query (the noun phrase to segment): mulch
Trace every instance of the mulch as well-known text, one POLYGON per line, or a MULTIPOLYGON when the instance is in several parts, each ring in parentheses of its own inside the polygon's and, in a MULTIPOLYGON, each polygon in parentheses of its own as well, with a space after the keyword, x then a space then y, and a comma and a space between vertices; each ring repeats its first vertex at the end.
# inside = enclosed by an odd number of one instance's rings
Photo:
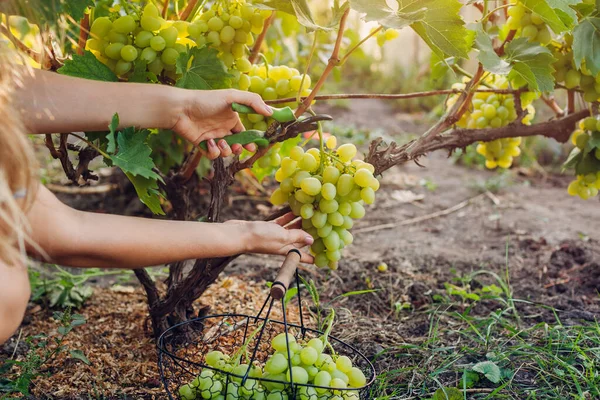
MULTIPOLYGON (((87 323, 74 329, 64 342, 68 349, 80 349, 90 361, 90 365, 71 358, 67 352, 63 352, 49 365, 45 375, 34 379, 31 391, 35 399, 86 399, 90 398, 119 399, 166 399, 157 364, 157 349, 151 331, 145 296, 141 287, 116 286, 112 288, 95 288, 93 296, 84 307, 76 312, 85 316, 87 323)), ((261 307, 269 291, 264 282, 248 281, 234 275, 220 279, 208 289, 200 300, 211 307, 209 314, 234 313, 254 315, 261 307)), ((33 306, 27 318, 29 323, 22 328, 22 338, 41 333, 56 335, 57 324, 47 311, 38 306, 33 306)), ((291 303, 287 315, 292 320, 297 320, 299 310, 291 303)), ((281 319, 281 310, 274 306, 271 318, 281 319)))

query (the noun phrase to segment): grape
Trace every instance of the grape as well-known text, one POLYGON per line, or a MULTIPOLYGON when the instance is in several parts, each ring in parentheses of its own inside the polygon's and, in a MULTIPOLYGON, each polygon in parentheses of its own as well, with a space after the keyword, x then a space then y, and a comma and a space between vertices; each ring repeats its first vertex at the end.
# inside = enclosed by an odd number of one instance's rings
POLYGON ((160 59, 158 58, 156 59, 148 65, 148 70, 158 76, 162 71, 164 67, 164 65, 160 59))
POLYGON ((140 59, 145 61, 148 64, 152 62, 156 59, 157 55, 156 51, 149 47, 143 49, 142 52, 140 56, 140 59))
POLYGON ((290 374, 290 370, 287 371, 286 376, 287 379, 293 381, 294 383, 305 384, 308 382, 308 374, 305 369, 299 366, 294 366, 291 368, 291 372, 290 374), (291 378, 290 377, 291 374, 291 378))
POLYGON ((163 51, 161 50, 165 49, 166 43, 164 38, 160 36, 154 36, 150 41, 150 45, 152 49, 158 52, 159 51, 163 51))
POLYGON ((342 174, 338 179, 336 187, 338 195, 342 196, 346 196, 350 193, 354 186, 354 178, 352 175, 346 174, 342 174))
POLYGON ((288 201, 288 195, 285 193, 279 188, 272 193, 270 200, 274 205, 281 205, 288 201))
POLYGON ((141 48, 145 48, 149 46, 150 44, 150 40, 154 37, 153 33, 143 30, 138 33, 137 34, 135 38, 135 45, 141 48))
POLYGON ((128 38, 126 34, 123 34, 113 30, 109 33, 108 37, 108 41, 111 43, 117 43, 128 44, 128 38))
POLYGON ((328 183, 323 184, 321 190, 321 194, 324 199, 328 200, 332 200, 335 198, 336 194, 336 188, 332 183, 326 182, 328 183))
POLYGON ((365 213, 364 207, 359 203, 355 202, 351 204, 351 211, 349 217, 355 219, 359 219, 363 217, 364 217, 365 213))
POLYGON ((327 214, 320 211, 314 211, 314 213, 312 217, 311 216, 311 221, 314 227, 318 229, 324 227, 327 222, 327 214))
POLYGON ((161 20, 156 17, 143 15, 141 19, 141 25, 144 30, 153 32, 157 31, 161 28, 162 24, 161 20))
POLYGON ((123 75, 127 73, 131 69, 132 65, 132 63, 127 61, 122 60, 118 60, 115 67, 115 74, 119 75, 123 75))
POLYGON ((336 184, 337 183, 340 176, 340 171, 336 168, 332 166, 328 166, 324 168, 323 175, 323 182, 326 183, 336 184))
POLYGON ((305 153, 300 160, 298 165, 301 169, 306 171, 311 172, 317 169, 318 167, 318 163, 317 161, 313 155, 308 153, 305 153))
POLYGON ((322 200, 319 203, 319 208, 321 212, 328 214, 337 211, 338 207, 338 202, 335 200, 320 199, 322 200))
MULTIPOLYGON (((361 190, 361 197, 363 201, 367 204, 371 204, 373 203, 375 198, 375 194, 374 190, 370 187, 366 187, 361 190)), ((511 159, 511 164, 512 162, 512 157, 511 159)), ((510 167, 510 162, 509 165, 510 167)))
POLYGON ((372 173, 369 170, 365 169, 360 169, 355 173, 354 178, 354 182, 359 186, 364 188, 368 187, 373 177, 372 173))
POLYGON ((336 231, 332 231, 329 236, 323 238, 323 241, 327 250, 336 250, 339 248, 340 242, 339 236, 336 231))
POLYGON ((303 191, 301 190, 297 191, 296 191, 294 195, 295 199, 301 203, 311 203, 314 201, 314 197, 309 195, 303 191))
POLYGON ((113 24, 108 17, 100 17, 95 19, 91 27, 90 32, 95 38, 101 39, 108 35, 112 28, 113 28, 113 24))
POLYGON ((322 238, 324 238, 330 235, 332 231, 333 228, 331 224, 327 223, 325 225, 317 230, 317 235, 322 238))
POLYGON ((288 367, 288 363, 286 359, 283 354, 277 353, 270 357, 268 361, 265 366, 265 371, 273 375, 281 373, 285 371, 288 367))
POLYGON ((304 179, 301 183, 301 189, 306 193, 312 196, 315 196, 321 192, 321 184, 319 180, 315 178, 306 178, 308 179, 304 179))
POLYGON ((237 29, 241 29, 243 25, 243 20, 241 17, 233 15, 229 20, 229 24, 232 28, 237 29))
POLYGON ((172 47, 175 45, 178 36, 178 32, 176 28, 172 26, 171 26, 164 29, 159 32, 159 36, 163 38, 165 41, 165 45, 167 48, 172 47))
POLYGON ((572 69, 566 73, 565 80, 565 86, 569 89, 575 88, 575 87, 579 86, 581 79, 581 73, 576 70, 572 69))
POLYGON ((262 95, 263 99, 266 100, 273 100, 277 99, 277 93, 274 87, 266 87, 263 92, 262 95))
POLYGON ((301 360, 303 364, 308 365, 313 365, 316 361, 318 357, 319 354, 315 348, 311 347, 306 347, 301 350, 300 355, 301 360))
POLYGON ((136 28, 136 23, 134 19, 130 15, 126 15, 120 17, 113 22, 113 27, 117 32, 125 34, 130 33, 136 28))
POLYGON ((106 47, 105 52, 106 56, 114 60, 119 60, 121 57, 121 49, 125 46, 121 43, 112 43, 106 47))
POLYGON ((171 48, 166 48, 163 52, 161 56, 161 60, 164 64, 169 65, 175 65, 177 59, 179 55, 179 54, 175 49, 171 48))
POLYGON ((344 216, 343 216, 337 211, 328 214, 328 223, 329 223, 334 226, 342 226, 344 223, 344 216))
POLYGON ((219 18, 215 16, 215 17, 210 18, 208 21, 208 26, 209 30, 214 31, 221 31, 221 30, 224 26, 224 21, 219 18))
POLYGON ((329 261, 327 258, 325 253, 319 253, 321 254, 317 254, 314 259, 314 262, 317 267, 322 268, 329 265, 329 261))
POLYGON ((138 54, 137 50, 134 46, 130 45, 127 45, 121 48, 120 54, 122 59, 128 62, 132 62, 136 59, 138 54))
POLYGON ((339 147, 338 146, 337 153, 338 155, 343 162, 347 162, 349 161, 356 155, 357 151, 356 146, 350 143, 348 144, 344 144, 339 147))

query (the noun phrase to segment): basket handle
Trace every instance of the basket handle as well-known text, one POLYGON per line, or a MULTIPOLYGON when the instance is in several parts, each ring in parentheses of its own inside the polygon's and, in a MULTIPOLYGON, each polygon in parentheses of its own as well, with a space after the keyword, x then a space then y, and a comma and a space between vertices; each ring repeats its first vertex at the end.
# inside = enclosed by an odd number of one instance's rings
POLYGON ((288 253, 282 265, 274 282, 271 287, 270 294, 274 299, 279 300, 283 298, 290 284, 294 278, 296 270, 300 261, 301 256, 300 251, 296 249, 291 249, 288 253))

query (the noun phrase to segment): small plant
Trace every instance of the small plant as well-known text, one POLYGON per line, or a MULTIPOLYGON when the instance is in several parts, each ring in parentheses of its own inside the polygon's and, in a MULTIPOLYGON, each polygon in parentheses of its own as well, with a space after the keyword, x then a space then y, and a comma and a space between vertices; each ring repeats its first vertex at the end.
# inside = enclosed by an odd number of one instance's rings
POLYGON ((62 353, 68 353, 70 358, 79 360, 89 365, 89 361, 81 350, 69 349, 64 343, 65 339, 73 329, 86 323, 85 316, 78 314, 72 314, 70 308, 62 312, 54 312, 53 318, 58 324, 57 334, 49 335, 42 333, 25 338, 29 351, 23 360, 9 359, 0 366, 0 394, 4 393, 0 399, 7 399, 9 395, 17 393, 28 396, 31 383, 35 378, 44 374, 44 367, 62 353))
POLYGON ((61 308, 70 307, 74 309, 78 309, 92 296, 93 292, 92 287, 85 284, 89 279, 102 276, 127 274, 131 276, 131 271, 103 271, 97 268, 85 269, 79 274, 73 274, 54 264, 52 272, 29 269, 29 276, 32 296, 31 301, 45 304, 52 308, 55 307, 61 308))

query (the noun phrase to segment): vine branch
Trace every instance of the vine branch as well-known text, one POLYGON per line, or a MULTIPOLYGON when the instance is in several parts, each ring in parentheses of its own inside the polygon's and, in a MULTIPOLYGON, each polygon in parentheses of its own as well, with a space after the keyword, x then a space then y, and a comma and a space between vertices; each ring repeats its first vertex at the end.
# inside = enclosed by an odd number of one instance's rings
POLYGON ((560 142, 567 142, 575 126, 576 122, 590 115, 590 110, 584 109, 559 119, 532 125, 523 125, 519 119, 509 125, 499 128, 475 129, 454 129, 442 135, 436 136, 426 142, 423 136, 401 146, 394 143, 384 147, 381 137, 371 143, 368 154, 365 160, 375 166, 376 174, 379 174, 395 165, 419 158, 425 154, 440 149, 452 150, 458 148, 462 148, 479 141, 492 141, 500 138, 542 136, 552 138, 560 142))
POLYGON ((276 14, 274 10, 269 17, 264 21, 263 29, 257 38, 252 49, 250 55, 249 60, 253 65, 258 58, 259 52, 260 54, 260 49, 265 38, 268 30, 274 19, 275 19, 276 14))
POLYGON ((0 23, 0 33, 9 38, 9 39, 13 44, 18 49, 26 54, 36 62, 41 63, 42 58, 41 54, 35 51, 27 46, 21 41, 13 35, 9 28, 7 28, 4 24, 0 23))
POLYGON ((90 25, 89 14, 85 13, 79 24, 80 30, 77 46, 77 54, 83 55, 88 37, 90 32, 89 33, 90 25))

